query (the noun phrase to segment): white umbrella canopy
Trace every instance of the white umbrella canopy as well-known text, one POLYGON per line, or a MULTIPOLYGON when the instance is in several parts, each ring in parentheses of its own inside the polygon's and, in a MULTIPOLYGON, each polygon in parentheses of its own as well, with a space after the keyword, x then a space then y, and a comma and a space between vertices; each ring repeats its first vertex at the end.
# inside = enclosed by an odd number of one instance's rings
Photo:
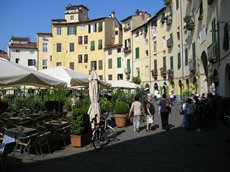
POLYGON ((117 80, 119 81, 116 81, 112 83, 111 82, 111 87, 114 88, 120 88, 131 89, 135 89, 139 87, 140 87, 140 86, 134 83, 127 81, 121 80, 117 80))
POLYGON ((61 88, 66 86, 66 82, 64 82, 58 79, 54 78, 35 70, 28 67, 24 66, 8 61, 0 60, 0 87, 4 87, 22 85, 30 85, 39 86, 56 87, 61 88))
POLYGON ((66 68, 59 66, 58 67, 46 69, 45 70, 41 70, 41 72, 56 78, 61 80, 67 82, 67 86, 69 87, 74 86, 82 86, 88 85, 88 79, 89 75, 87 74, 82 73, 75 71, 71 69, 66 68))
POLYGON ((90 75, 89 78, 89 94, 91 103, 88 112, 88 114, 93 127, 93 129, 96 122, 97 124, 100 120, 100 113, 99 96, 99 87, 100 79, 95 70, 93 70, 90 75))

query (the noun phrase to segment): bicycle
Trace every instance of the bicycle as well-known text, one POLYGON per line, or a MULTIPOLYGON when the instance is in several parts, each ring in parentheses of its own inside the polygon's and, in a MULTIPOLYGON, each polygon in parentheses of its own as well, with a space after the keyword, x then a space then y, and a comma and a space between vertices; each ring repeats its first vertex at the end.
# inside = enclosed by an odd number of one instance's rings
POLYGON ((104 143, 108 143, 114 141, 116 138, 116 132, 107 122, 107 118, 109 113, 107 112, 105 113, 103 113, 100 118, 100 122, 99 123, 95 129, 93 129, 92 136, 92 143, 95 150, 100 150, 104 143))

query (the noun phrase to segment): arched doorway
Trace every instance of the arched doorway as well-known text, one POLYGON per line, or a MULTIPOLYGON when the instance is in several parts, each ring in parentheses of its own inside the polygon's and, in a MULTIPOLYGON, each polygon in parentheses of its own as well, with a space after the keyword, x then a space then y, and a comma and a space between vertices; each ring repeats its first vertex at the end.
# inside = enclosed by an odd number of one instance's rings
POLYGON ((213 81, 215 88, 215 95, 219 95, 219 85, 218 72, 216 68, 213 72, 213 81))
POLYGON ((230 65, 228 64, 227 63, 225 70, 225 95, 226 97, 230 97, 230 65))
POLYGON ((205 90, 203 91, 209 92, 209 86, 207 80, 209 74, 208 73, 208 63, 207 56, 205 51, 203 51, 201 55, 201 62, 202 64, 201 73, 204 73, 205 77, 204 75, 204 86, 205 90))

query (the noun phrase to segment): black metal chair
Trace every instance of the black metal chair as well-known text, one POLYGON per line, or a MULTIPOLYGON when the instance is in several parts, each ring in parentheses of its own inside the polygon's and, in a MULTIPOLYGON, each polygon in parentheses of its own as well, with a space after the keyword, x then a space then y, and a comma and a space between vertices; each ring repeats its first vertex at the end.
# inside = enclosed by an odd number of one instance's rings
POLYGON ((70 138, 70 125, 60 128, 55 129, 54 138, 55 140, 59 140, 62 139, 64 144, 64 148, 67 146, 66 141, 66 140, 70 138))
POLYGON ((29 154, 30 152, 31 147, 34 147, 37 155, 38 155, 38 153, 37 148, 35 143, 36 139, 36 137, 37 137, 39 133, 35 133, 24 137, 18 137, 17 140, 15 148, 15 150, 19 147, 21 151, 21 154, 25 152, 26 150, 29 154))
POLYGON ((51 153, 49 143, 51 136, 51 131, 47 131, 49 132, 43 132, 38 135, 36 139, 36 143, 39 147, 41 155, 42 153, 43 155, 43 150, 42 148, 46 145, 48 149, 49 153, 51 153))

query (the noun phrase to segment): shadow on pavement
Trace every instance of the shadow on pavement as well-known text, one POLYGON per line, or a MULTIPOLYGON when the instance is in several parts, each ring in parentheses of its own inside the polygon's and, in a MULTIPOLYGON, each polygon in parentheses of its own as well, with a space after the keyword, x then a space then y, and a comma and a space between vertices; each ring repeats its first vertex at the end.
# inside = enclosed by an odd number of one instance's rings
POLYGON ((166 172, 170 171, 181 172, 210 172, 215 171, 222 172, 230 170, 230 159, 229 155, 230 151, 230 129, 219 125, 214 125, 206 131, 201 132, 191 131, 186 131, 182 128, 173 128, 167 132, 155 133, 152 130, 153 134, 143 137, 123 142, 119 142, 109 146, 104 147, 99 151, 90 150, 85 152, 63 157, 38 162, 26 163, 17 165, 17 172, 40 172, 53 171, 57 172, 86 171, 151 171, 162 171, 166 172))

